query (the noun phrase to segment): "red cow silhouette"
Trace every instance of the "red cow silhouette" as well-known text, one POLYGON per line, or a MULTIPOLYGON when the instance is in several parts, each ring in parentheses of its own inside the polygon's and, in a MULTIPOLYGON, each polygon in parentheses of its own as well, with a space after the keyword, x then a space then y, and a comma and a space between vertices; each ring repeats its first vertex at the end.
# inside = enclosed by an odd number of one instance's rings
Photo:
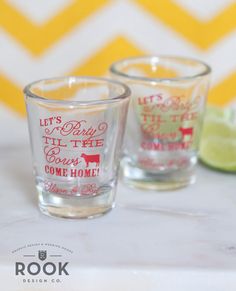
POLYGON ((96 167, 98 167, 100 163, 100 156, 99 154, 93 155, 87 155, 83 153, 82 152, 81 156, 84 160, 86 163, 86 167, 90 166, 89 165, 89 163, 96 163, 96 167))
POLYGON ((186 139, 185 138, 185 136, 190 136, 192 141, 193 133, 193 127, 185 128, 180 127, 179 130, 181 132, 182 136, 182 140, 186 139))

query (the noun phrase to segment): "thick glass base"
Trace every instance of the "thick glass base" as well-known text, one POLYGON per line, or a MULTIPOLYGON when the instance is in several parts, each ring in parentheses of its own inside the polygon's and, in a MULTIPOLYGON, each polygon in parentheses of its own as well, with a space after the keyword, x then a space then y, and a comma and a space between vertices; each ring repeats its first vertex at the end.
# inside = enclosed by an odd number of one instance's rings
POLYGON ((90 196, 86 197, 78 196, 68 196, 58 195, 53 193, 41 191, 42 190, 38 189, 39 199, 39 208, 41 212, 47 215, 57 217, 74 219, 81 218, 94 218, 102 215, 110 211, 114 206, 114 191, 113 189, 109 191, 96 196, 90 196))
POLYGON ((194 161, 190 162, 189 166, 184 168, 174 169, 162 171, 149 171, 145 169, 140 168, 135 165, 131 163, 129 159, 124 159, 121 164, 121 177, 124 182, 129 186, 138 187, 136 188, 151 190, 158 190, 162 191, 167 190, 173 190, 187 186, 194 183, 196 179, 195 172, 196 157, 194 161))

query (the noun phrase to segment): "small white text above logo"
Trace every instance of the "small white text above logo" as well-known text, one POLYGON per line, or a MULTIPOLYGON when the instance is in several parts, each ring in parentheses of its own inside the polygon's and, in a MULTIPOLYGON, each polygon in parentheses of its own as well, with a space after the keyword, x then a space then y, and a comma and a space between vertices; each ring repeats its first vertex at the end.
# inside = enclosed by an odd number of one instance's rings
POLYGON ((11 252, 15 259, 14 274, 17 280, 25 284, 58 284, 62 283, 65 279, 69 277, 70 273, 70 258, 73 253, 73 251, 63 246, 57 244, 51 243, 32 243, 19 247, 15 249, 11 252))

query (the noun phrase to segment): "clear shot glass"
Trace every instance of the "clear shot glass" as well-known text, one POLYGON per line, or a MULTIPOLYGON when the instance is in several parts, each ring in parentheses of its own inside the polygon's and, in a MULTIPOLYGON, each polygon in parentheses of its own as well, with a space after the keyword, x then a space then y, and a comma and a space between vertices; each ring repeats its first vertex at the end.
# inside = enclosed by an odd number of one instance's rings
POLYGON ((122 143, 130 94, 129 88, 119 82, 101 78, 85 77, 63 77, 59 78, 41 80, 28 85, 24 90, 28 117, 28 121, 34 166, 34 171, 39 201, 39 207, 42 212, 48 215, 69 218, 89 218, 101 215, 114 207, 115 196, 122 143))
POLYGON ((118 61, 111 65, 110 72, 113 78, 127 84, 130 88, 132 93, 128 116, 128 122, 126 130, 124 157, 122 163, 122 175, 125 182, 131 185, 141 188, 150 189, 165 190, 179 188, 185 186, 194 182, 200 136, 204 111, 209 84, 209 78, 211 70, 208 65, 200 61, 193 59, 181 57, 167 56, 147 56, 145 57, 129 58, 118 61))

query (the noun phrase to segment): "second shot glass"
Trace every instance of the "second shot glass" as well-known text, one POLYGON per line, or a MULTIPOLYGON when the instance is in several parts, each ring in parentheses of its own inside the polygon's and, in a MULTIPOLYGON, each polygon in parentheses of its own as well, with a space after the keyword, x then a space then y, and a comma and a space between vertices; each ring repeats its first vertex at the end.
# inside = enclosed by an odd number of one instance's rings
POLYGON ((110 68, 111 76, 115 79, 126 83, 130 88, 132 93, 126 132, 124 158, 122 162, 122 173, 124 181, 131 185, 146 189, 157 189, 162 190, 173 189, 185 186, 195 181, 195 168, 197 161, 198 148, 209 81, 209 77, 211 70, 208 65, 200 61, 188 58, 169 56, 145 56, 147 57, 128 58, 114 63, 110 68))

